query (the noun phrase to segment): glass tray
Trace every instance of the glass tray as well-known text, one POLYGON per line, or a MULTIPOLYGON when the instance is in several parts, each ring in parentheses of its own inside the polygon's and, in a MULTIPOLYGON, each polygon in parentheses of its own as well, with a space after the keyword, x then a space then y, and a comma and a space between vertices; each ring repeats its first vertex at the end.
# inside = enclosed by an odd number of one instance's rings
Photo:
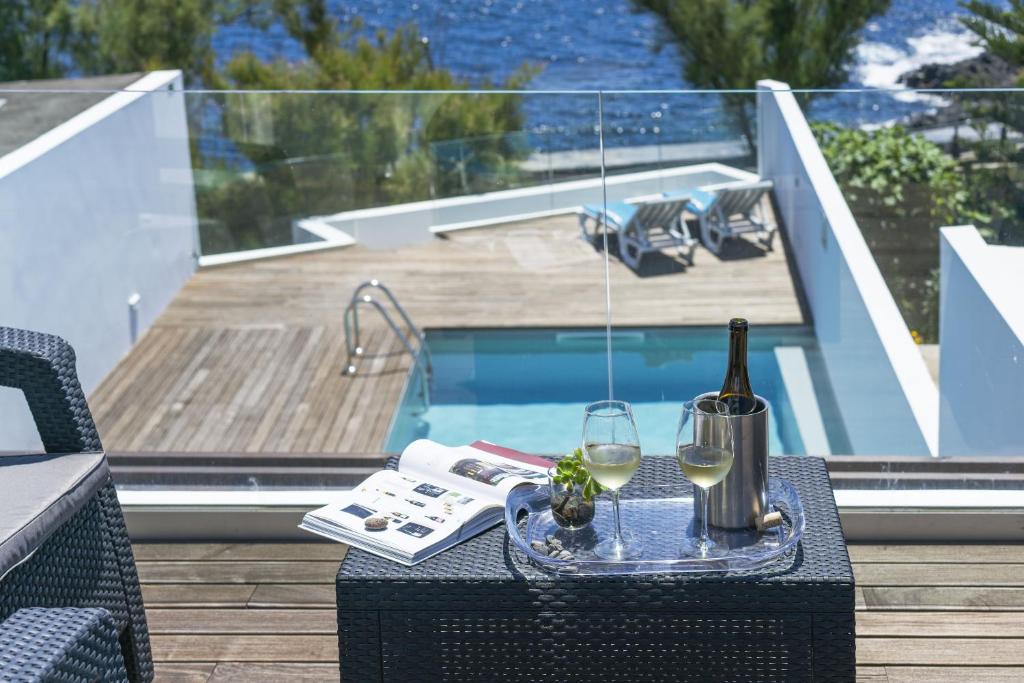
POLYGON ((545 570, 561 574, 586 575, 677 573, 719 573, 759 569, 781 558, 795 548, 801 537, 805 524, 803 509, 796 489, 785 479, 772 478, 769 483, 769 508, 783 513, 784 525, 764 531, 732 531, 711 527, 710 535, 724 552, 709 559, 684 553, 685 537, 699 535, 699 525, 694 518, 694 502, 692 490, 687 485, 674 485, 647 487, 631 495, 628 486, 623 490, 620 505, 623 529, 633 531, 643 545, 639 558, 623 561, 607 560, 597 557, 592 550, 598 541, 612 534, 613 523, 612 502, 607 494, 597 499, 595 518, 589 527, 574 531, 563 529, 552 518, 548 486, 519 487, 510 494, 506 506, 506 527, 511 541, 531 562, 545 570), (534 541, 543 542, 553 536, 573 555, 573 559, 555 559, 531 547, 534 541))

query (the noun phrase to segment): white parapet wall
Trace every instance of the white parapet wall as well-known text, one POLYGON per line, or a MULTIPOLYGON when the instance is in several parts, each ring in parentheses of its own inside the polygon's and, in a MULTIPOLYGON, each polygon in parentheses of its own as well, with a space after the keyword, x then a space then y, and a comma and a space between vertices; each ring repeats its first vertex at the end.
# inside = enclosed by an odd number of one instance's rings
MULTIPOLYGON (((405 244, 429 242, 438 233, 573 212, 585 204, 601 204, 604 197, 601 177, 596 177, 521 188, 352 211, 314 218, 318 221, 350 235, 359 243, 372 248, 389 248, 405 244)), ((699 187, 708 189, 731 183, 748 181, 756 178, 751 173, 714 162, 679 167, 609 176, 606 183, 607 200, 611 201, 699 187)))
POLYGON ((802 110, 786 84, 775 81, 758 82, 758 151, 759 175, 774 182, 775 201, 785 224, 792 258, 795 262, 844 426, 854 452, 860 455, 936 455, 938 451, 938 392, 846 202, 816 142, 802 110))
POLYGON ((940 425, 939 448, 941 455, 1024 456, 1024 422, 1021 418, 1024 401, 1024 248, 987 245, 973 226, 958 226, 941 229, 940 360, 940 425))
MULTIPOLYGON (((0 325, 34 329, 63 336, 76 348, 80 378, 87 394, 94 389, 176 294, 196 268, 197 222, 182 79, 180 71, 153 71, 0 159, 0 325)), ((0 388, 0 449, 33 448, 39 443, 20 392, 0 388)), ((47 93, 31 93, 18 96, 47 97, 47 93)))

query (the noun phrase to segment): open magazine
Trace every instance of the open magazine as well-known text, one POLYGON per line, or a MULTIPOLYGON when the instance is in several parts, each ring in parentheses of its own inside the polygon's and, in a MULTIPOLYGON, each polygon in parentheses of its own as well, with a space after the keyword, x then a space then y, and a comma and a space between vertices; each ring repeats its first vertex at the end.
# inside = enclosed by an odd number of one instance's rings
POLYGON ((546 472, 551 463, 543 459, 481 441, 466 446, 449 447, 424 439, 411 443, 403 453, 397 470, 386 470, 373 474, 361 484, 341 496, 339 501, 306 514, 299 527, 411 566, 502 521, 507 495, 516 486, 546 484, 546 472))

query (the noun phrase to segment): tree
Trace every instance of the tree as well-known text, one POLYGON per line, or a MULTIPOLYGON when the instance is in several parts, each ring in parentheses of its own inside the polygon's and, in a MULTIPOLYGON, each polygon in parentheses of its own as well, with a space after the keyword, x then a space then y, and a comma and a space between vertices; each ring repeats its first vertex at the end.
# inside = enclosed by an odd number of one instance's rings
POLYGON ((217 28, 244 17, 255 22, 267 14, 267 0, 4 0, 0 5, 0 80, 51 78, 69 75, 93 75, 170 68, 182 68, 190 85, 209 85, 215 76, 212 37, 217 28))
POLYGON ((214 77, 215 57, 211 39, 218 27, 231 23, 258 3, 241 0, 79 0, 74 11, 75 39, 70 46, 72 58, 77 69, 86 74, 116 73, 171 68, 181 69, 191 85, 210 84, 214 77))
MULTIPOLYGON (((206 96, 220 112, 221 131, 252 164, 252 172, 234 173, 198 190, 200 214, 220 225, 223 245, 204 244, 204 250, 284 243, 291 239, 291 220, 297 217, 504 188, 515 179, 522 150, 512 142, 524 124, 520 95, 506 93, 434 94, 428 91, 468 90, 472 84, 433 66, 426 44, 412 25, 368 38, 359 35, 359 24, 341 31, 327 11, 323 0, 274 0, 273 16, 308 55, 301 62, 263 61, 250 52, 237 53, 217 76, 216 87, 237 91, 299 90, 305 93, 231 92, 206 96)), ((519 89, 534 71, 525 66, 502 84, 503 89, 519 89)), ((483 83, 475 86, 486 90, 493 84, 483 83)), ((213 158, 202 162, 215 166, 213 158)))
POLYGON ((60 77, 66 73, 66 65, 63 59, 72 33, 72 18, 73 8, 69 0, 4 0, 0 5, 0 81, 60 77))
MULTIPOLYGON (((970 31, 975 34, 987 51, 999 57, 1018 70, 1024 67, 1024 2, 1020 0, 1008 0, 1010 5, 1008 9, 978 0, 972 0, 960 4, 972 14, 960 18, 961 23, 970 31)), ((1024 75, 1018 75, 1018 85, 1024 84, 1024 75)))
MULTIPOLYGON (((684 61, 684 77, 696 87, 722 90, 753 89, 758 79, 771 78, 787 82, 792 88, 827 88, 840 86, 847 81, 854 50, 860 39, 860 31, 868 20, 888 8, 890 0, 635 0, 638 5, 652 11, 660 17, 667 34, 673 39, 684 61)), ((726 94, 723 101, 728 112, 749 142, 753 143, 752 97, 742 94, 726 94)))
MULTIPOLYGON (((0 73, 22 78, 181 68, 189 85, 223 90, 344 91, 307 93, 225 93, 188 95, 197 195, 205 252, 290 242, 293 218, 395 202, 499 189, 513 183, 520 173, 516 161, 526 152, 513 141, 524 124, 520 96, 508 93, 434 94, 426 91, 470 89, 471 83, 433 66, 426 42, 413 26, 361 38, 358 22, 341 31, 322 0, 10 0, 0 6, 0 64, 0 73), (305 60, 265 62, 249 52, 236 53, 222 70, 217 67, 211 38, 219 27, 242 20, 261 29, 278 24, 305 50, 305 60), (419 91, 414 94, 355 91, 419 91)), ((499 86, 504 89, 520 89, 534 72, 526 65, 499 86)), ((491 83, 471 84, 486 91, 491 83)))

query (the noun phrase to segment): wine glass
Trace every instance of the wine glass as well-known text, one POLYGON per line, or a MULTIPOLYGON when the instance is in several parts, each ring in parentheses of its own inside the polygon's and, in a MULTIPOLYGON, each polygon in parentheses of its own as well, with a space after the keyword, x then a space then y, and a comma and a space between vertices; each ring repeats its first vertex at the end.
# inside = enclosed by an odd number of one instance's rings
POLYGON ((620 560, 635 558, 640 554, 641 547, 636 535, 630 532, 623 534, 621 526, 619 506, 619 489, 631 479, 639 467, 641 459, 641 452, 637 428, 629 402, 608 400, 591 403, 586 407, 583 428, 583 448, 584 462, 590 474, 598 483, 612 491, 614 511, 614 536, 599 543, 594 549, 595 554, 605 559, 620 560))
POLYGON ((685 545, 688 551, 704 558, 714 553, 716 545, 708 536, 708 501, 710 488, 719 483, 727 476, 733 463, 734 451, 732 427, 727 403, 712 399, 684 402, 677 432, 677 459, 686 477, 703 491, 703 506, 699 539, 688 539, 685 545))

